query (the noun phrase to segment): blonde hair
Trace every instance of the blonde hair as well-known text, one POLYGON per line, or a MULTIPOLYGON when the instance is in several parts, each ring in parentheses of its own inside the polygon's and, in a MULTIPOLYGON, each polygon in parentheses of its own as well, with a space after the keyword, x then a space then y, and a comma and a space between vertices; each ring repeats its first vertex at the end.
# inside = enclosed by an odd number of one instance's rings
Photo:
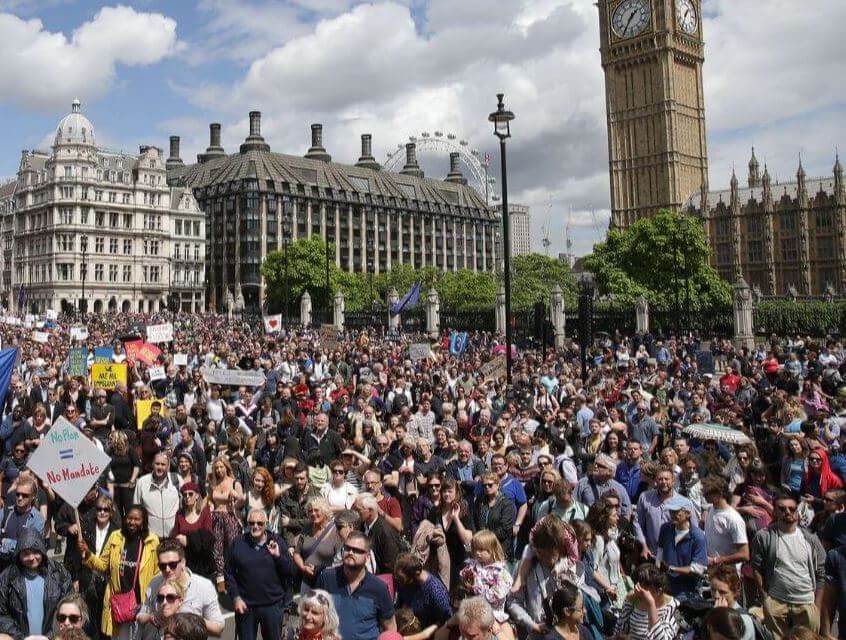
POLYGON ((180 581, 174 578, 172 578, 163 582, 159 587, 160 592, 161 588, 167 586, 172 588, 183 601, 185 599, 186 591, 186 587, 182 585, 180 581))
POLYGON ((488 551, 495 562, 503 562, 505 559, 505 553, 499 540, 493 532, 486 529, 482 529, 474 534, 471 541, 471 547, 472 551, 488 551))
POLYGON ((113 453, 120 455, 126 454, 128 450, 128 439, 126 434, 121 431, 113 431, 109 436, 108 440, 109 450, 113 453))

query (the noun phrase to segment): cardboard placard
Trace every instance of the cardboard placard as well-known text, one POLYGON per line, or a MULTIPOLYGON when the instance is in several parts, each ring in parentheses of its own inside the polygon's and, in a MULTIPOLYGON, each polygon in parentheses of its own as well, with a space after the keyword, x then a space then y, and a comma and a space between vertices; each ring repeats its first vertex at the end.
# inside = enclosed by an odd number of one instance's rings
POLYGON ((92 387, 110 390, 114 390, 119 382, 126 387, 127 379, 127 365, 124 363, 110 363, 108 364, 95 362, 91 368, 92 387))
POLYGON ((37 343, 49 343, 49 333, 41 331, 32 331, 32 340, 37 343))
POLYGON ((27 466, 48 486, 73 507, 77 507, 94 484, 106 469, 110 461, 110 457, 100 449, 65 418, 60 416, 46 435, 27 462, 27 466))
POLYGON ((144 400, 136 400, 135 405, 135 409, 137 425, 137 429, 141 430, 144 422, 152 413, 151 407, 154 402, 157 402, 161 404, 161 408, 160 415, 165 416, 167 415, 167 406, 162 400, 154 399, 148 399, 144 400))
POLYGON ((155 344, 169 342, 173 341, 173 325, 170 323, 147 326, 146 330, 147 340, 148 343, 155 344))
POLYGON ((431 352, 431 345, 428 343, 414 343, 409 345, 409 356, 412 362, 418 362, 427 358, 428 358, 431 352))
POLYGON ((319 330, 320 344, 330 349, 336 349, 338 342, 338 330, 336 326, 331 324, 322 324, 319 330))
POLYGON ((183 353, 178 353, 173 355, 173 364, 176 366, 188 366, 188 355, 183 353))
POLYGON ((501 378, 506 376, 507 366, 505 354, 503 354, 495 357, 491 360, 485 363, 480 367, 479 372, 484 375, 486 379, 498 380, 501 378))
POLYGON ((89 338, 89 333, 86 327, 82 326, 74 326, 70 328, 70 340, 84 341, 89 338))
POLYGON ((155 365, 161 352, 159 348, 152 344, 138 340, 124 343, 127 358, 132 361, 138 361, 151 366, 155 365))

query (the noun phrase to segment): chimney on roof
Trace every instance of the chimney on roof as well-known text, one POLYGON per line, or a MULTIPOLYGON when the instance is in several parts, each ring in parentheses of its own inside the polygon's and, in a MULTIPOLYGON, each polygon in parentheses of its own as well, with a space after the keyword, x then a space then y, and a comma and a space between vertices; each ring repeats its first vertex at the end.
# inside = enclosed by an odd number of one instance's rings
POLYGON ((361 134, 361 156, 356 164, 359 167, 368 168, 379 171, 382 168, 372 155, 372 134, 361 134))
POLYGON ((419 167, 416 156, 416 144, 412 142, 406 144, 406 163, 400 173, 408 175, 412 175, 420 178, 424 178, 424 173, 419 167))
POLYGON ((306 158, 327 162, 331 162, 331 156, 323 146, 323 129, 322 124, 316 123, 311 125, 311 146, 305 155, 306 158))
POLYGON ((243 153, 250 151, 263 151, 270 152, 270 147, 261 134, 261 111, 251 111, 249 114, 249 135, 240 147, 240 152, 243 153))
POLYGON ((218 123, 210 123, 209 128, 209 145, 206 150, 206 152, 197 156, 198 162, 203 163, 214 158, 224 156, 225 152, 220 143, 221 139, 221 125, 218 123))
POLYGON ((462 174, 460 167, 460 152, 450 152, 450 170, 445 180, 447 182, 457 183, 466 185, 467 181, 462 174))
POLYGON ((181 166, 184 164, 180 156, 180 136, 170 136, 169 140, 170 144, 170 154, 166 161, 166 169, 169 170, 176 167, 181 166))

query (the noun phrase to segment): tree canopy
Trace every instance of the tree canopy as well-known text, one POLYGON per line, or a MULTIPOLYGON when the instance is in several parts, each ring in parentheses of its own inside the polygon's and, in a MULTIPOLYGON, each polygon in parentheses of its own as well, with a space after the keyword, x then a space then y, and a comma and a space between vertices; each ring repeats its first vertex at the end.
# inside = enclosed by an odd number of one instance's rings
POLYGON ((611 229, 604 242, 595 245, 593 254, 585 259, 585 268, 594 274, 599 295, 611 294, 615 300, 625 304, 633 304, 641 295, 655 306, 666 308, 673 306, 677 290, 682 298, 689 296, 692 309, 731 303, 731 287, 709 264, 710 251, 701 222, 695 217, 664 210, 650 218, 642 218, 625 230, 611 229), (685 286, 689 287, 689 295, 685 291, 685 286))
MULTIPOLYGON (((393 286, 402 297, 418 279, 422 282, 422 298, 432 285, 439 292, 442 307, 458 310, 473 310, 492 307, 501 281, 501 274, 463 269, 455 271, 442 271, 435 267, 415 269, 405 264, 395 265, 388 273, 372 274, 341 272, 330 259, 330 286, 332 294, 339 289, 344 292, 346 310, 359 311, 371 308, 371 291, 374 300, 384 305, 388 292, 393 286)), ((537 302, 548 302, 550 292, 554 284, 559 284, 564 291, 565 299, 571 302, 575 300, 575 284, 569 267, 556 259, 537 254, 512 258, 512 305, 514 309, 527 309, 537 302)), ((325 244, 319 236, 293 241, 288 245, 288 295, 291 312, 296 316, 300 298, 305 290, 309 290, 315 311, 325 308, 325 244)), ((266 283, 266 301, 269 312, 283 311, 285 296, 285 251, 276 251, 267 255, 261 271, 266 283)))

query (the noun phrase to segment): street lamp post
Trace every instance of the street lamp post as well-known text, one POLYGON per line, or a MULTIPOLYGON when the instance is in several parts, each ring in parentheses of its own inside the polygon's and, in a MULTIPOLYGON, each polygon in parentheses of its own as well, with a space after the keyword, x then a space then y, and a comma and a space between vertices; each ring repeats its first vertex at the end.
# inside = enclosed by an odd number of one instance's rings
POLYGON ((83 234, 80 239, 81 245, 82 260, 81 269, 81 279, 82 287, 80 303, 80 310, 83 314, 87 312, 87 300, 85 294, 85 285, 87 273, 87 264, 86 260, 88 239, 87 235, 83 234))
POLYGON ((592 343, 593 331, 593 301, 595 289, 592 278, 588 273, 582 275, 579 281, 578 318, 579 316, 578 333, 578 337, 580 349, 581 371, 582 385, 586 384, 588 375, 587 360, 589 343, 592 343))
POLYGON ((506 363, 506 386, 510 391, 512 383, 512 365, 511 286, 510 258, 511 248, 509 225, 506 155, 506 141, 510 136, 510 121, 516 117, 512 112, 505 109, 503 102, 504 94, 500 93, 497 97, 498 103, 496 111, 490 114, 488 120, 494 124, 494 135, 500 140, 502 195, 502 213, 504 260, 505 315, 506 363))

